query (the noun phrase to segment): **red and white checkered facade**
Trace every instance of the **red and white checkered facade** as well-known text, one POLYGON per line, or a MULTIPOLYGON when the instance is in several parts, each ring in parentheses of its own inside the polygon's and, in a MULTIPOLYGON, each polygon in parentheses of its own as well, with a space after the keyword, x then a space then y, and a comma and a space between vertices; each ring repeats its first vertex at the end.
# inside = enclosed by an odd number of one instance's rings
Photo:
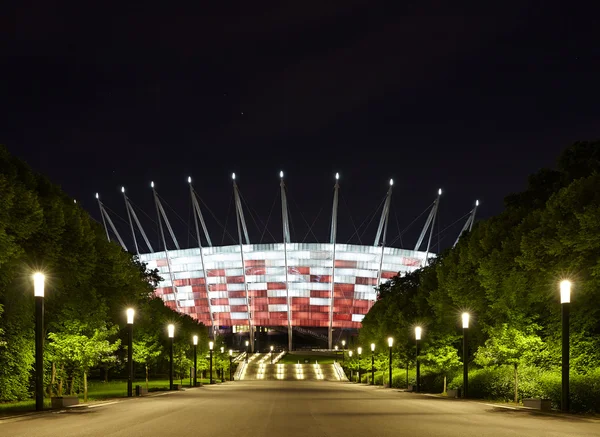
MULTIPOLYGON (((163 279, 156 291, 169 307, 187 314, 210 327, 212 311, 215 326, 238 326, 249 325, 250 317, 253 326, 288 326, 288 292, 291 306, 291 322, 293 326, 310 327, 328 327, 331 295, 333 245, 317 243, 287 243, 287 283, 285 268, 284 244, 243 245, 244 259, 243 268, 239 245, 202 248, 206 272, 202 268, 200 248, 169 251, 170 272, 165 252, 143 254, 139 257, 151 268, 157 268, 163 279), (246 299, 246 284, 249 295, 246 299)), ((333 328, 360 328, 362 319, 377 298, 375 288, 381 266, 381 281, 384 282, 397 274, 412 271, 423 265, 426 256, 424 252, 385 247, 381 263, 381 247, 343 244, 335 244, 335 277, 333 293, 333 328)))

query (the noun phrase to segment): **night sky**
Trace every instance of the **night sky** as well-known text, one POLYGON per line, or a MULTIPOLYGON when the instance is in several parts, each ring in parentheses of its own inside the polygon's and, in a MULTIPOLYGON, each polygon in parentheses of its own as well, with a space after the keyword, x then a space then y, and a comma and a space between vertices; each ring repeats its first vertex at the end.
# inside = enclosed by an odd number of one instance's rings
MULTIPOLYGON (((88 2, 62 4, 46 1, 20 1, 17 10, 1 17, 0 143, 58 184, 100 221, 95 192, 119 217, 126 217, 120 188, 123 184, 133 202, 155 220, 150 180, 154 180, 182 246, 194 245, 184 223, 192 223, 186 178, 190 175, 201 198, 231 233, 235 233, 232 199, 231 174, 235 170, 240 190, 257 220, 265 223, 274 204, 267 229, 281 242, 281 209, 278 197, 279 170, 286 173, 294 241, 327 242, 335 172, 341 172, 339 242, 347 242, 358 225, 373 214, 386 193, 390 177, 395 180, 388 243, 412 249, 427 215, 423 215, 400 240, 395 237, 433 202, 439 186, 443 188, 438 232, 469 212, 476 198, 480 200, 479 219, 501 213, 505 195, 525 188, 527 176, 543 167, 553 167, 561 151, 575 141, 600 138, 600 7, 577 2, 534 1, 465 3, 428 1, 390 2, 348 0, 341 2, 225 2, 200 2, 177 9, 172 2, 121 2, 92 9, 88 2), (314 221, 313 236, 305 225, 314 221)), ((204 210, 214 244, 233 244, 208 211, 204 210)), ((252 243, 273 241, 272 236, 257 227, 246 211, 252 243)), ((452 244, 462 225, 462 220, 440 235, 441 248, 452 244)), ((359 241, 372 245, 379 216, 375 217, 359 241)), ((156 226, 139 211, 150 238, 157 243, 156 226)), ((128 228, 115 214, 113 219, 125 237, 128 228)))

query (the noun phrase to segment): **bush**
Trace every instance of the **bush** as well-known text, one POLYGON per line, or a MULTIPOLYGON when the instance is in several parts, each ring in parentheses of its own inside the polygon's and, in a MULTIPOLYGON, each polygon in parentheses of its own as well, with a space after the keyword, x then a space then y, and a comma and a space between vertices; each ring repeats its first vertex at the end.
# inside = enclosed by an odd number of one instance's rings
MULTIPOLYGON (((495 400, 512 401, 514 397, 514 369, 510 366, 501 366, 470 370, 469 375, 469 397, 495 400)), ((544 371, 532 366, 519 369, 519 390, 518 397, 520 402, 526 398, 543 398, 551 400, 552 408, 560 409, 561 397, 561 371, 544 371)), ((588 413, 600 413, 600 369, 596 369, 584 375, 571 373, 570 380, 570 408, 571 412, 588 413)), ((451 380, 448 387, 453 389, 462 388, 462 373, 451 380)))

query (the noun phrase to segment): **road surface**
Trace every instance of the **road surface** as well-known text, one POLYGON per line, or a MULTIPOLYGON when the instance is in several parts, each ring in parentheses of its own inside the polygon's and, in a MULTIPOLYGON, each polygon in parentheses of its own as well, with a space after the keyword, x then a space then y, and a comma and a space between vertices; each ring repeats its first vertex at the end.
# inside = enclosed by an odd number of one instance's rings
POLYGON ((73 436, 106 437, 196 436, 241 437, 328 437, 471 436, 475 437, 518 436, 531 437, 600 436, 600 420, 587 418, 551 415, 497 407, 480 402, 444 399, 376 387, 337 382, 287 381, 241 381, 140 398, 124 399, 74 408, 62 411, 48 412, 10 419, 0 419, 0 437, 69 437, 73 436))

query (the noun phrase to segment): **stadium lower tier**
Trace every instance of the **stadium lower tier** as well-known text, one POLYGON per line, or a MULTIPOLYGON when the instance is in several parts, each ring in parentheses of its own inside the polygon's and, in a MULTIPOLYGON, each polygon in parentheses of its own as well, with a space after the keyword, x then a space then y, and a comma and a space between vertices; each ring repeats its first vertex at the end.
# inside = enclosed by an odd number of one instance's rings
POLYGON ((397 275, 412 271, 424 265, 426 252, 372 246, 335 244, 335 264, 333 260, 333 244, 309 243, 272 244, 243 245, 243 256, 239 245, 202 248, 202 255, 199 248, 161 252, 143 254, 139 257, 151 269, 157 268, 162 279, 155 293, 171 308, 189 315, 208 326, 219 327, 237 327, 241 330, 249 326, 287 326, 289 317, 292 326, 313 327, 328 327, 331 309, 333 313, 333 328, 360 328, 362 319, 377 298, 376 286, 397 275))

